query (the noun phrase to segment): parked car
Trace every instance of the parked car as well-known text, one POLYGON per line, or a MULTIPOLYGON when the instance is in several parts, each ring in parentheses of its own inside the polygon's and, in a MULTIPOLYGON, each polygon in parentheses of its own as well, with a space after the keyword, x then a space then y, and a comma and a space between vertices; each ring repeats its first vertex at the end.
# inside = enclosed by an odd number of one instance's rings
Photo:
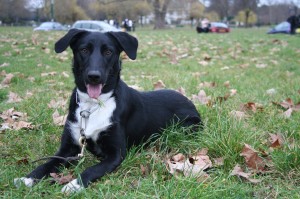
POLYGON ((82 29, 93 31, 107 32, 110 31, 121 31, 121 29, 119 29, 103 21, 89 20, 78 20, 80 21, 76 21, 71 28, 82 29))
POLYGON ((211 22, 210 25, 210 32, 219 33, 226 33, 230 32, 230 28, 225 23, 217 22, 211 22))
POLYGON ((50 31, 54 30, 61 31, 66 30, 68 29, 61 24, 57 22, 42 22, 44 23, 40 24, 41 25, 37 27, 33 29, 35 30, 33 31, 50 31))
POLYGON ((290 34, 291 28, 291 26, 289 22, 285 21, 280 23, 279 24, 272 28, 266 33, 271 34, 281 33, 290 34))

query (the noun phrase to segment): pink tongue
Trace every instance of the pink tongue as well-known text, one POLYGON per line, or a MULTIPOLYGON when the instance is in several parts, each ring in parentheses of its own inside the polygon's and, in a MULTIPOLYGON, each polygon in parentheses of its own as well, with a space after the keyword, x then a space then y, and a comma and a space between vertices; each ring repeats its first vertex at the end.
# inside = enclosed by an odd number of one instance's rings
POLYGON ((87 84, 87 91, 90 98, 92 98, 96 99, 100 96, 102 89, 102 84, 94 85, 87 84))

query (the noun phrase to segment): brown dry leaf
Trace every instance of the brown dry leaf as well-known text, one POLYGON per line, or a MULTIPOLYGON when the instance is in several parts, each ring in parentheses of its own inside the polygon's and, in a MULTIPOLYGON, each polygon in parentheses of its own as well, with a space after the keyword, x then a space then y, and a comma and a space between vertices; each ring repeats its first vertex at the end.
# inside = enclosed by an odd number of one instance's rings
POLYGON ((279 134, 275 134, 269 133, 270 137, 270 141, 271 143, 270 147, 275 148, 282 147, 283 143, 283 139, 282 135, 278 133, 279 134))
POLYGON ((202 88, 212 88, 217 86, 215 82, 201 82, 199 85, 200 90, 202 88))
POLYGON ((241 105, 241 106, 240 110, 243 111, 251 111, 255 113, 257 111, 263 111, 263 106, 260 104, 253 102, 248 102, 246 103, 241 105))
POLYGON ((289 109, 282 113, 282 115, 283 117, 288 119, 289 118, 291 117, 293 110, 294 109, 290 108, 289 109))
POLYGON ((222 157, 218 157, 220 158, 213 158, 214 164, 216 166, 223 166, 224 164, 224 158, 222 157))
POLYGON ((235 89, 230 89, 230 96, 233 96, 237 94, 237 90, 235 89))
POLYGON ((179 162, 185 161, 185 157, 182 153, 178 153, 180 154, 174 155, 171 159, 172 161, 179 162))
POLYGON ((197 155, 207 155, 208 153, 208 148, 202 148, 198 153, 197 151, 197 155))
POLYGON ((231 114, 229 115, 236 119, 240 120, 244 119, 248 117, 245 112, 239 111, 233 111, 235 110, 231 111, 229 114, 231 114))
POLYGON ((7 74, 6 73, 5 77, 1 83, 3 85, 7 85, 11 83, 11 79, 15 76, 11 73, 7 74))
POLYGON ((187 159, 184 158, 186 157, 182 154, 177 154, 167 161, 168 166, 170 174, 176 175, 178 171, 184 174, 184 176, 189 176, 198 178, 206 174, 204 170, 205 170, 212 167, 212 163, 210 159, 207 155, 199 155, 193 156, 187 159))
POLYGON ((230 86, 230 81, 226 81, 222 84, 226 87, 229 88, 230 86))
POLYGON ((182 87, 181 87, 177 89, 178 92, 185 96, 186 96, 186 93, 184 88, 182 87))
POLYGON ((50 173, 50 175, 55 181, 56 182, 61 185, 66 184, 69 182, 70 182, 76 178, 72 175, 74 174, 68 173, 70 174, 65 175, 62 173, 59 174, 55 173, 50 173))
POLYGON ((15 122, 14 122, 12 126, 12 128, 16 130, 25 129, 33 129, 34 127, 31 122, 19 121, 15 122))
POLYGON ((52 115, 53 121, 54 124, 58 126, 64 126, 65 123, 67 118, 67 115, 62 115, 62 117, 56 109, 55 111, 52 115))
POLYGON ((29 164, 29 162, 27 158, 23 158, 19 160, 18 159, 16 163, 19 165, 23 164, 27 164, 25 165, 29 164))
POLYGON ((164 89, 166 87, 162 80, 158 80, 157 82, 153 84, 154 88, 154 90, 164 89))
POLYGON ((63 71, 62 74, 64 77, 69 78, 70 76, 67 72, 63 71))
POLYGON ((206 95, 206 94, 204 90, 200 90, 198 94, 199 95, 192 95, 192 98, 194 102, 200 102, 200 104, 205 105, 210 105, 211 103, 211 97, 206 95))
POLYGON ((2 67, 10 66, 10 64, 5 62, 4 63, 0 65, 0 69, 2 67))
POLYGON ((231 171, 231 175, 237 176, 247 180, 251 182, 252 183, 258 183, 262 181, 258 179, 249 178, 253 175, 250 173, 245 173, 239 165, 237 164, 234 168, 232 172, 231 171))
POLYGON ((8 99, 7 103, 15 103, 23 101, 21 100, 23 99, 19 97, 18 94, 15 93, 10 91, 8 97, 8 99))
POLYGON ((245 159, 246 164, 249 168, 254 169, 260 171, 264 171, 266 164, 262 158, 258 156, 258 152, 249 145, 247 144, 245 144, 243 149, 240 155, 244 157, 245 159))
POLYGON ((51 72, 45 73, 41 73, 41 77, 52 76, 57 75, 57 72, 53 71, 51 72))
POLYGON ((66 100, 61 97, 60 97, 56 100, 52 99, 48 104, 48 107, 51 108, 55 109, 59 108, 66 109, 67 101, 68 100, 66 100))
POLYGON ((205 61, 209 61, 213 58, 211 56, 207 54, 203 54, 203 56, 202 56, 204 60, 205 61))
POLYGON ((149 167, 145 166, 141 164, 140 166, 141 172, 143 176, 148 176, 149 174, 149 167))

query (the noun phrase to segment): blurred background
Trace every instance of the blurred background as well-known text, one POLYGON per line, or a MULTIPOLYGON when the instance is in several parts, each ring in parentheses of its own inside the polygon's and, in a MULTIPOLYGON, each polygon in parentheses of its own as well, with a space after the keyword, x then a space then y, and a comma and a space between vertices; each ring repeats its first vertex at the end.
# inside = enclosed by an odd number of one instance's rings
POLYGON ((113 19, 114 23, 120 24, 126 19, 130 19, 134 23, 135 27, 147 26, 159 29, 171 27, 192 26, 196 26, 203 18, 207 18, 211 21, 221 21, 226 23, 232 27, 249 27, 276 24, 285 20, 292 15, 299 15, 300 0, 0 0, 0 24, 3 26, 36 26, 45 21, 56 21, 70 27, 75 21, 88 19, 91 20, 100 20, 108 22, 113 19))

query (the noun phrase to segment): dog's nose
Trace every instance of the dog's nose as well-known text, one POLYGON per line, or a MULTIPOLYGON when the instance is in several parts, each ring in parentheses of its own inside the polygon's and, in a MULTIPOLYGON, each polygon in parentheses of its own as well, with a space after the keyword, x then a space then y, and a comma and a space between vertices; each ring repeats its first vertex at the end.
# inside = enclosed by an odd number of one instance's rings
POLYGON ((100 83, 101 75, 99 71, 90 71, 88 74, 88 79, 90 82, 91 83, 98 84, 100 83))

